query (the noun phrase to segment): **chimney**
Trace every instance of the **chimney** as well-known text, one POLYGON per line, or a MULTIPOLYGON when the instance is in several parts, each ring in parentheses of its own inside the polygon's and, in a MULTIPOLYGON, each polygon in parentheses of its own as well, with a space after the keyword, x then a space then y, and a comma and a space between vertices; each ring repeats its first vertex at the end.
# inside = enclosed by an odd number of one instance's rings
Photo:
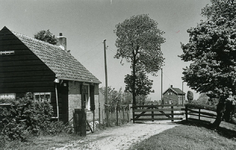
POLYGON ((173 88, 173 85, 171 85, 171 88, 173 88))
POLYGON ((60 47, 64 50, 67 51, 67 44, 66 37, 63 36, 62 33, 59 33, 59 37, 58 35, 57 40, 58 40, 56 45, 60 47))

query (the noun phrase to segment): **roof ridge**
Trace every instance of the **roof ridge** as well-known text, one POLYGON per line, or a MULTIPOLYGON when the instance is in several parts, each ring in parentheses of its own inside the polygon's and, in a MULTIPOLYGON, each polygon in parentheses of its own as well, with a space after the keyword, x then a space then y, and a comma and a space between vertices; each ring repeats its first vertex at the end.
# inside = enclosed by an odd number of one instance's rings
POLYGON ((39 40, 23 34, 16 32, 12 31, 8 29, 14 35, 26 46, 40 59, 55 73, 56 77, 63 79, 66 79, 76 81, 98 83, 102 83, 84 66, 72 55, 63 49, 59 46, 55 45, 53 45, 44 41, 39 40))
POLYGON ((49 46, 51 46, 62 49, 63 50, 60 46, 54 45, 44 41, 36 39, 37 38, 31 37, 29 36, 21 33, 10 30, 12 33, 17 35, 18 36, 24 37, 35 41, 36 42, 37 42, 48 45, 49 46))

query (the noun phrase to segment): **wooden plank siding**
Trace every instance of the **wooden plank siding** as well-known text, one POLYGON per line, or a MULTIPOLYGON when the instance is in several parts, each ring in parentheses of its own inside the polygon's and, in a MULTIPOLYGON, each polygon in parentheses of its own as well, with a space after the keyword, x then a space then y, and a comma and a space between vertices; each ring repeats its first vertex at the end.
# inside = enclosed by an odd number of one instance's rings
POLYGON ((51 92, 51 102, 54 108, 53 108, 56 113, 55 90, 54 80, 55 78, 55 73, 48 68, 38 57, 13 34, 7 29, 3 29, 0 34, 0 51, 14 51, 14 54, 10 55, 0 55, 0 93, 16 93, 16 97, 21 97, 27 92, 51 92))

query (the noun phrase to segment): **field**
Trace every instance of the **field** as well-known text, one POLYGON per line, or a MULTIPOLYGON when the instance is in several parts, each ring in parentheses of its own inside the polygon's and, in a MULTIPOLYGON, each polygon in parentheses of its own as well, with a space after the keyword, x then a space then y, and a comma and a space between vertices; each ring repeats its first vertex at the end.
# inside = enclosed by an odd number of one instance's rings
POLYGON ((185 123, 180 126, 167 130, 157 135, 151 137, 131 147, 130 150, 234 150, 236 146, 236 131, 234 130, 224 128, 226 127, 221 127, 217 130, 213 130, 209 129, 205 125, 197 123, 191 124, 187 124, 185 123))

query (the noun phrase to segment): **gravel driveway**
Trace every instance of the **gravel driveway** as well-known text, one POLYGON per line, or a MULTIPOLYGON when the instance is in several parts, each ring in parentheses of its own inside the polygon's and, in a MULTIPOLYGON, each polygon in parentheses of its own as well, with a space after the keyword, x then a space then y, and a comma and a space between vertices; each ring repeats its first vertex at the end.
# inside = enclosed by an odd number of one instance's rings
POLYGON ((170 122, 162 122, 158 121, 160 122, 147 122, 140 124, 134 124, 130 123, 119 127, 115 127, 109 128, 105 130, 97 132, 98 133, 88 134, 83 140, 73 141, 68 144, 63 147, 55 149, 57 150, 107 150, 123 150, 127 149, 132 145, 143 140, 166 130, 174 127, 178 125, 170 122))

